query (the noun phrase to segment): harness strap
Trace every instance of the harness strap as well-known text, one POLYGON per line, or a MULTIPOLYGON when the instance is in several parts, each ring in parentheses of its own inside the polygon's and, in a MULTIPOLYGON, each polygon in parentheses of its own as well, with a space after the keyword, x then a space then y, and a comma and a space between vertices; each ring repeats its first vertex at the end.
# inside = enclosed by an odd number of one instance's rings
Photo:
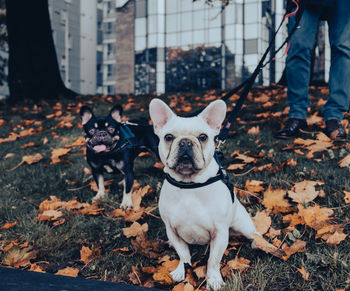
POLYGON ((215 152, 214 157, 217 162, 219 166, 219 170, 217 175, 208 179, 207 181, 203 183, 185 182, 180 182, 171 177, 168 173, 167 173, 165 177, 168 182, 174 186, 183 189, 193 189, 203 187, 211 184, 221 180, 227 186, 229 190, 231 195, 232 201, 233 203, 235 200, 235 196, 233 184, 230 182, 228 176, 221 163, 218 156, 218 152, 215 152))

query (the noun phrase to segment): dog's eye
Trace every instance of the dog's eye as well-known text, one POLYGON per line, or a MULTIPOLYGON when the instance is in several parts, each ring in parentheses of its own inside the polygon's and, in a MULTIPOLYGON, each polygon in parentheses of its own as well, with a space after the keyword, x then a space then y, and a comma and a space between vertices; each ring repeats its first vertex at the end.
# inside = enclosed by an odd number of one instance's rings
POLYGON ((164 138, 166 142, 170 142, 174 140, 174 136, 171 134, 167 134, 167 136, 166 134, 164 138))
POLYGON ((200 134, 198 137, 199 141, 204 142, 208 139, 208 136, 205 134, 200 134))
POLYGON ((114 133, 115 129, 116 128, 110 127, 108 127, 108 131, 111 133, 114 133))
POLYGON ((95 129, 90 129, 89 132, 90 135, 93 135, 95 133, 95 129))

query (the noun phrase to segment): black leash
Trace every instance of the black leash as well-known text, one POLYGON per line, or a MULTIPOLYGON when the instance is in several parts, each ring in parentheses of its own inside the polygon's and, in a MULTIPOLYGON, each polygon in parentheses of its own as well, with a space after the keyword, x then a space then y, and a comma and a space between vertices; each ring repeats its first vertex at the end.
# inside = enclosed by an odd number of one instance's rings
MULTIPOLYGON (((218 147, 225 142, 231 129, 232 129, 234 121, 235 121, 254 83, 256 78, 262 69, 267 65, 275 59, 272 56, 265 64, 264 62, 274 43, 275 39, 285 20, 288 14, 286 13, 282 19, 280 24, 274 34, 269 44, 257 66, 251 76, 238 86, 234 88, 225 94, 221 99, 225 101, 234 94, 243 88, 239 99, 238 99, 234 108, 228 116, 226 121, 217 138, 218 142, 218 147)), ((297 14, 295 24, 291 31, 286 39, 278 49, 274 51, 274 56, 279 52, 290 39, 298 27, 301 17, 303 11, 300 9, 297 14)), ((299 6, 296 7, 299 9, 299 6)))

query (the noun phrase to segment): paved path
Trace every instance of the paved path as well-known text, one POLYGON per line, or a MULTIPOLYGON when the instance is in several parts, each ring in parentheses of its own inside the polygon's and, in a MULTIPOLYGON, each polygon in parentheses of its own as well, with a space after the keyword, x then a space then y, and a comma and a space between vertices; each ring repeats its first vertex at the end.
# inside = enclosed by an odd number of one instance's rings
POLYGON ((0 290, 3 291, 73 291, 103 291, 107 290, 114 291, 157 291, 157 289, 146 288, 123 284, 102 281, 94 280, 89 280, 81 278, 76 278, 57 275, 20 270, 8 268, 0 268, 0 290))

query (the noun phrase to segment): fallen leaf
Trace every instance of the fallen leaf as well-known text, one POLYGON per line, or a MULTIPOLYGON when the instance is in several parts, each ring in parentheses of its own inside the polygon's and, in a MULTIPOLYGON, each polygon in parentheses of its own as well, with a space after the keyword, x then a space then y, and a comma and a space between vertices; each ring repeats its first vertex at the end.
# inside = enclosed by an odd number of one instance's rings
POLYGON ((243 168, 247 165, 245 164, 231 164, 225 169, 230 170, 245 169, 243 168))
POLYGON ((27 155, 22 157, 22 161, 17 165, 8 171, 12 171, 17 168, 24 163, 27 163, 29 165, 36 163, 42 160, 43 158, 43 156, 39 153, 34 154, 36 155, 27 155))
POLYGON ((75 140, 75 141, 70 144, 65 145, 64 147, 69 147, 84 146, 86 143, 85 137, 81 136, 79 137, 75 140))
POLYGON ((36 218, 37 221, 49 221, 56 220, 62 216, 64 214, 60 211, 54 210, 46 210, 39 214, 36 218))
POLYGON ((172 277, 168 270, 164 267, 163 266, 159 266, 156 270, 156 272, 152 275, 153 279, 162 284, 169 285, 170 285, 174 282, 173 281, 172 277))
POLYGON ((255 247, 266 252, 267 253, 269 253, 276 257, 281 258, 285 255, 285 252, 281 249, 278 248, 272 244, 266 241, 262 236, 257 234, 253 234, 254 238, 254 243, 255 247))
POLYGON ((198 279, 201 279, 206 277, 207 270, 207 266, 205 265, 201 266, 200 266, 193 269, 193 270, 196 275, 198 279))
POLYGON ((70 267, 66 267, 66 268, 59 270, 54 274, 59 275, 74 277, 77 277, 79 272, 79 270, 75 268, 70 267))
POLYGON ((28 142, 30 143, 27 143, 21 146, 20 148, 24 149, 30 147, 39 146, 40 144, 32 142, 28 142))
POLYGON ((320 192, 318 189, 318 192, 315 188, 316 185, 323 185, 324 183, 320 181, 312 181, 304 180, 304 181, 297 183, 295 183, 293 188, 291 189, 293 190, 288 191, 288 196, 295 202, 304 204, 314 200, 317 196, 319 196, 320 192))
POLYGON ((298 252, 305 252, 306 250, 306 242, 298 239, 290 246, 289 246, 285 244, 282 247, 286 255, 281 258, 285 261, 288 260, 290 256, 298 252))
POLYGON ((136 190, 132 192, 132 195, 133 209, 136 211, 140 209, 140 205, 143 197, 153 192, 153 191, 149 185, 144 186, 146 187, 141 187, 136 190))
POLYGON ((270 185, 267 190, 264 193, 264 198, 262 202, 262 204, 274 214, 276 213, 283 212, 288 212, 292 210, 292 207, 288 201, 284 198, 286 193, 286 191, 282 189, 272 189, 270 185))
POLYGON ((127 238, 134 237, 138 236, 139 235, 148 231, 148 225, 149 224, 145 223, 142 225, 141 226, 138 222, 134 222, 130 227, 123 228, 123 233, 127 238))
POLYGON ((133 248, 137 254, 143 255, 149 258, 159 258, 160 254, 162 254, 164 251, 165 242, 158 239, 154 240, 150 240, 147 235, 147 233, 143 232, 143 233, 139 235, 134 239, 131 240, 131 245, 132 243, 133 248))
POLYGON ((263 181, 253 180, 248 180, 250 179, 246 180, 245 187, 247 191, 249 191, 257 193, 264 190, 264 187, 260 186, 264 184, 264 182, 263 181))
POLYGON ((344 234, 344 233, 337 230, 335 233, 330 236, 329 237, 326 241, 327 244, 331 246, 337 245, 347 237, 347 234, 344 234))
POLYGON ((45 273, 45 272, 41 266, 36 264, 37 263, 34 263, 30 265, 30 267, 29 271, 31 271, 45 273))
POLYGON ((310 273, 306 271, 304 267, 302 266, 301 268, 297 268, 297 269, 301 274, 304 279, 305 280, 307 281, 308 279, 309 281, 310 273))
POLYGON ((344 200, 346 204, 349 204, 350 202, 350 192, 348 191, 343 191, 345 195, 344 200))
POLYGON ((247 132, 248 134, 255 135, 260 134, 260 130, 259 126, 255 126, 254 128, 254 126, 250 128, 247 132))
POLYGON ((152 166, 159 169, 163 169, 164 167, 163 163, 159 162, 157 162, 152 166))
POLYGON ((6 222, 1 228, 0 226, 0 230, 5 230, 13 227, 19 223, 18 221, 12 223, 6 222))
POLYGON ((254 217, 252 217, 253 221, 258 232, 262 235, 264 235, 269 229, 271 225, 271 218, 268 214, 266 210, 264 211, 258 211, 254 217))
POLYGON ((81 261, 86 265, 90 263, 93 259, 100 257, 101 253, 101 249, 99 248, 90 249, 89 247, 83 246, 82 245, 82 249, 80 251, 80 257, 81 255, 80 261, 81 261))
POLYGON ((248 269, 250 266, 250 260, 246 259, 242 257, 238 258, 239 257, 235 257, 235 258, 227 262, 227 266, 232 270, 237 270, 242 271, 248 269))
POLYGON ((3 264, 17 268, 21 267, 25 267, 29 265, 30 265, 30 260, 35 259, 38 251, 34 251, 31 247, 22 248, 18 246, 15 245, 5 253, 3 260, 2 259, 3 264))
POLYGON ((194 291, 194 286, 188 283, 179 283, 178 285, 174 286, 175 287, 171 290, 174 291, 194 291))
POLYGON ((62 160, 59 158, 65 155, 72 150, 69 148, 56 148, 58 149, 54 149, 51 153, 51 161, 50 163, 51 165, 64 162, 64 160, 62 160))
POLYGON ((350 163, 350 152, 349 154, 345 156, 342 160, 338 162, 338 165, 341 167, 349 167, 350 163))

